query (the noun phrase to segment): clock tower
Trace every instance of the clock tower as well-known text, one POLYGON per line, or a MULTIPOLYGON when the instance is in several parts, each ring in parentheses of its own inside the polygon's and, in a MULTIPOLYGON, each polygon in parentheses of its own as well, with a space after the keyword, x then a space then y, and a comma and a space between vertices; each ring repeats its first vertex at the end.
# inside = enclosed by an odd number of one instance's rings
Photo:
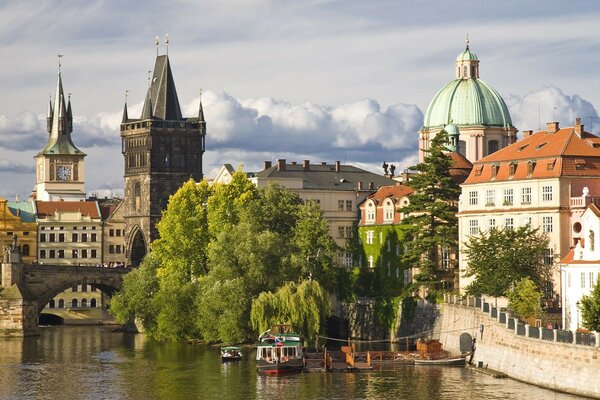
POLYGON ((73 144, 71 137, 73 122, 70 98, 65 103, 60 66, 60 62, 54 103, 50 100, 48 109, 47 128, 49 134, 46 146, 35 156, 36 162, 36 184, 32 197, 37 200, 48 201, 56 201, 60 200, 71 201, 85 200, 84 177, 84 159, 86 155, 73 144))

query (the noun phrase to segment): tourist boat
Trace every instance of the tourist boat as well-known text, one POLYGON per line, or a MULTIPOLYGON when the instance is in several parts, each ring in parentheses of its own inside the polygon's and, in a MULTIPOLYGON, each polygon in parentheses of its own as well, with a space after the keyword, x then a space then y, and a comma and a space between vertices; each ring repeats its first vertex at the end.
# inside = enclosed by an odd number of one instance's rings
POLYGON ((233 361, 237 361, 242 359, 243 354, 242 349, 241 347, 233 346, 227 346, 221 348, 221 360, 222 362, 233 361))
POLYGON ((417 365, 424 365, 445 366, 460 366, 464 367, 466 364, 465 357, 457 357, 455 358, 429 359, 415 359, 414 362, 417 365))
POLYGON ((291 325, 276 325, 259 336, 259 343, 257 347, 256 364, 258 371, 267 374, 276 374, 297 372, 301 372, 304 367, 304 360, 301 336, 297 333, 293 332, 291 325))

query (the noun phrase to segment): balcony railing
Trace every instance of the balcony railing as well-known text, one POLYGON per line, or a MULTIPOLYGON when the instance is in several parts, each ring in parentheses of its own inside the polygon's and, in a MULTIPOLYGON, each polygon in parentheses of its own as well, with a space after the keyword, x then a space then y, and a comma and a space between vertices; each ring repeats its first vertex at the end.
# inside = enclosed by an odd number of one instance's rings
POLYGON ((598 206, 600 206, 600 197, 585 197, 579 196, 581 197, 571 197, 570 200, 570 208, 584 208, 588 206, 590 204, 594 204, 598 206))

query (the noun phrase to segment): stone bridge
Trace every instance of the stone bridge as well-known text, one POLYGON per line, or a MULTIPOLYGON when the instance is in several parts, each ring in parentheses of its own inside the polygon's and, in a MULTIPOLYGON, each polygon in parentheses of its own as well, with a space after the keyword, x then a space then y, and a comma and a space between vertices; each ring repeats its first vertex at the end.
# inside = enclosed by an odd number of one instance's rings
POLYGON ((5 247, 4 251, 1 271, 2 287, 0 293, 0 335, 21 336, 34 335, 38 333, 38 316, 45 306, 53 297, 67 289, 80 284, 87 284, 97 288, 110 296, 114 292, 122 287, 123 277, 130 270, 125 268, 111 268, 80 266, 46 265, 25 265, 21 263, 20 256, 16 248, 5 247))

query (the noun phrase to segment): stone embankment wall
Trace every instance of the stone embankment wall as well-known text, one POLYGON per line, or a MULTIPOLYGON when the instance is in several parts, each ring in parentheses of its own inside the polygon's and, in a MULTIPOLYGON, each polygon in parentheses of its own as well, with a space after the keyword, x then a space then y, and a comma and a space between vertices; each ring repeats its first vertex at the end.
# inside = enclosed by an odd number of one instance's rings
POLYGON ((476 350, 472 363, 503 372, 512 378, 547 388, 600 399, 600 333, 588 335, 586 341, 592 345, 575 344, 585 339, 578 335, 574 335, 570 332, 536 328, 520 324, 508 314, 479 299, 470 298, 461 300, 454 296, 447 296, 436 328, 439 333, 439 338, 445 349, 453 354, 460 353, 460 335, 465 332, 476 338, 476 350), (564 342, 565 338, 571 337, 571 343, 564 342))

